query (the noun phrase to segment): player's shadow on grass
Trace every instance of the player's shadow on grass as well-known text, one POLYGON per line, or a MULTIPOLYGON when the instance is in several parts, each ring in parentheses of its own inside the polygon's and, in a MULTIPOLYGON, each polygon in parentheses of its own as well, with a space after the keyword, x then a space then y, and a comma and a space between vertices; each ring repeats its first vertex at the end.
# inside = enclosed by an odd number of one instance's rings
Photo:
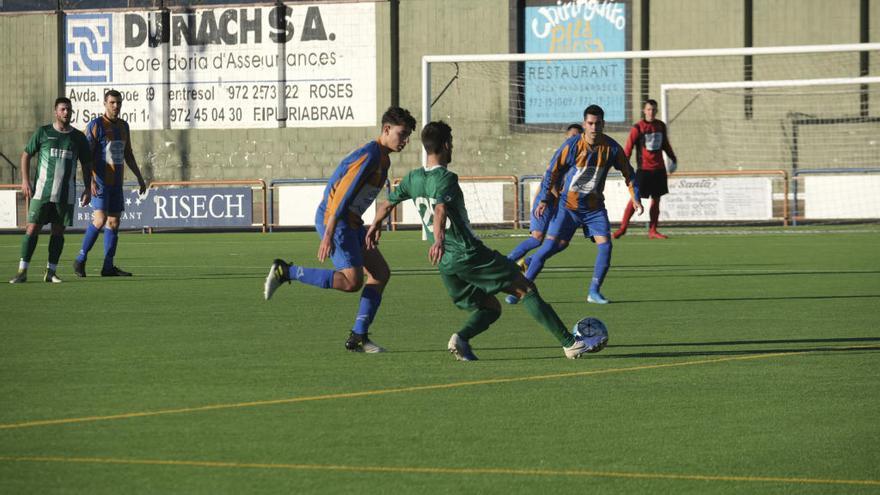
POLYGON ((774 354, 828 353, 845 352, 849 353, 856 352, 863 353, 880 351, 880 345, 873 347, 862 347, 858 346, 846 347, 820 347, 757 349, 750 350, 746 349, 738 350, 706 350, 658 352, 648 352, 621 354, 605 353, 590 357, 590 359, 621 359, 644 358, 670 358, 693 357, 732 356, 740 356, 774 354))
MULTIPOLYGON (((880 337, 854 337, 850 338, 798 339, 747 340, 729 341, 653 343, 649 344, 626 344, 616 345, 611 343, 607 349, 601 353, 587 356, 587 359, 665 358, 757 355, 770 354, 834 352, 873 352, 880 351, 880 337), (839 344, 872 343, 877 342, 877 346, 870 347, 854 346, 777 348, 767 349, 734 349, 646 352, 616 353, 618 349, 657 347, 698 347, 785 344, 839 344)), ((473 349, 479 354, 482 361, 510 361, 556 359, 560 357, 556 352, 546 355, 541 355, 510 357, 492 357, 488 354, 497 351, 514 351, 518 350, 535 351, 557 351, 559 346, 513 346, 495 347, 488 346, 473 349)), ((436 349, 424 350, 396 351, 405 353, 422 352, 442 352, 436 349)))
POLYGON ((187 281, 210 280, 241 279, 262 280, 266 279, 265 275, 261 275, 257 276, 252 273, 219 273, 209 273, 183 276, 163 275, 140 275, 139 278, 150 281, 187 281))
POLYGON ((880 337, 851 337, 849 338, 833 338, 811 339, 782 339, 760 340, 734 340, 720 341, 698 342, 672 342, 668 343, 634 344, 629 344, 615 345, 614 348, 633 348, 656 347, 710 346, 752 345, 781 344, 795 344, 808 343, 812 344, 833 343, 831 344, 862 342, 880 342, 880 337))
MULTIPOLYGON (((661 299, 628 300, 614 299, 613 305, 626 304, 655 303, 718 302, 767 301, 815 300, 856 299, 880 299, 880 294, 869 294, 867 295, 836 295, 814 296, 795 296, 757 297, 753 296, 741 297, 717 297, 695 298, 661 299)), ((551 304, 556 305, 569 305, 574 304, 581 305, 585 304, 583 300, 560 300, 558 301, 547 301, 551 304)))

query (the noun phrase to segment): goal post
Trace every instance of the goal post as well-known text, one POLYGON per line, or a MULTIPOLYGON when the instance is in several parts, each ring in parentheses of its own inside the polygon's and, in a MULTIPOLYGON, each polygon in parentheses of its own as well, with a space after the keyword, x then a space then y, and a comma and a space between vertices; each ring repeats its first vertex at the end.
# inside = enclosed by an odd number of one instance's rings
MULTIPOLYGON (((804 167, 817 168, 815 161, 839 150, 830 166, 880 167, 876 120, 880 115, 880 65, 872 64, 867 71, 861 62, 867 53, 872 60, 880 50, 880 43, 682 50, 454 55, 429 55, 422 58, 421 122, 444 119, 452 126, 455 137, 455 167, 460 175, 509 175, 520 177, 542 173, 554 151, 562 144, 567 125, 582 122, 584 107, 595 102, 605 109, 605 133, 623 145, 633 123, 641 118, 642 97, 662 100, 661 108, 681 172, 783 170, 790 175, 793 171, 792 149, 804 167), (815 136, 821 121, 826 123, 826 145, 815 136), (704 85, 714 89, 694 90, 683 85, 704 85), (806 80, 778 86, 783 80, 806 80), (706 94, 694 99, 694 91, 706 94), (816 146, 826 146, 820 154, 816 146)), ((781 193, 774 184, 774 195, 781 193)))

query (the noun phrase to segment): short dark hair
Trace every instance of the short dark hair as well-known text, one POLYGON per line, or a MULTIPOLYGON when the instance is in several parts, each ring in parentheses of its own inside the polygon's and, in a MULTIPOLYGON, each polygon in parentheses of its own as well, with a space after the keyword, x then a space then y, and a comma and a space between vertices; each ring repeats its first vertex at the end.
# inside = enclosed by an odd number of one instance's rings
POLYGON ((59 97, 55 99, 54 108, 56 108, 60 105, 62 104, 66 104, 71 107, 72 107, 72 103, 70 99, 66 97, 59 97))
POLYGON ((438 154, 442 152, 445 145, 451 141, 452 135, 452 131, 450 126, 442 120, 428 123, 422 130, 421 135, 421 140, 425 151, 429 154, 438 154))
POLYGON ((403 108, 395 106, 390 106, 382 116, 382 125, 388 124, 393 125, 399 125, 406 126, 410 131, 414 131, 416 126, 416 121, 409 111, 403 108))
POLYGON ((572 123, 574 124, 570 124, 566 129, 566 132, 575 129, 579 132, 577 133, 583 133, 584 129, 582 125, 577 123, 572 123))
POLYGON ((599 106, 594 104, 588 106, 584 111, 584 119, 585 121, 588 115, 593 115, 597 116, 601 119, 604 119, 604 110, 599 106))
POLYGON ((644 101, 643 108, 644 106, 649 104, 655 107, 659 106, 658 105, 657 101, 653 99, 648 99, 644 101))
POLYGON ((105 102, 111 97, 115 97, 122 101, 122 96, 120 92, 114 89, 109 89, 111 90, 106 91, 104 95, 104 102, 105 102))

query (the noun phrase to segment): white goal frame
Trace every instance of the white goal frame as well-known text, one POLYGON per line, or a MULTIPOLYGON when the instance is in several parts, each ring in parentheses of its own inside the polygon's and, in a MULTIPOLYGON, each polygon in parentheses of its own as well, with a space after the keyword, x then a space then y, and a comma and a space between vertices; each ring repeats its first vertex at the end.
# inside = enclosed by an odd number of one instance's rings
POLYGON ((772 80, 762 81, 737 81, 702 83, 666 83, 660 85, 661 98, 660 107, 661 120, 671 127, 668 117, 668 92, 675 90, 725 89, 743 89, 766 88, 793 87, 824 86, 864 84, 873 84, 880 83, 880 76, 865 76, 861 77, 841 78, 772 80))
MULTIPOLYGON (((624 59, 706 57, 767 55, 848 52, 860 52, 880 50, 880 43, 859 43, 853 44, 815 45, 762 47, 682 50, 662 50, 607 52, 549 53, 479 54, 461 55, 423 55, 421 64, 422 118, 423 125, 431 121, 431 63, 499 62, 520 62, 553 60, 558 61, 624 59)), ((422 164, 426 162, 426 154, 422 150, 422 164)), ((864 82, 866 78, 855 78, 860 82, 864 82)), ((742 81, 754 85, 757 81, 742 81)))

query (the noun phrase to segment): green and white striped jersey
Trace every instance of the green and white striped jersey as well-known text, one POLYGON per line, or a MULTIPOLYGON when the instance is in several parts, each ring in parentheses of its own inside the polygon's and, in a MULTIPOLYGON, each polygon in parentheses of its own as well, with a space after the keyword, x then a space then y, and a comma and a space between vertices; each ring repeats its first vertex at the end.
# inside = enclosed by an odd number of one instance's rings
POLYGON ((34 133, 26 146, 24 151, 32 156, 37 156, 37 165, 35 177, 34 199, 43 201, 73 205, 75 201, 76 162, 79 160, 87 164, 91 164, 91 155, 87 139, 81 131, 72 128, 70 132, 58 132, 53 125, 49 124, 41 127, 34 133))
POLYGON ((416 169, 408 173, 389 196, 389 201, 396 204, 411 198, 419 211, 420 218, 426 229, 429 240, 434 243, 433 226, 435 204, 445 204, 447 213, 446 234, 444 245, 445 253, 439 264, 440 270, 448 273, 456 271, 455 267, 463 264, 487 250, 471 229, 463 195, 456 174, 441 166, 416 169))

